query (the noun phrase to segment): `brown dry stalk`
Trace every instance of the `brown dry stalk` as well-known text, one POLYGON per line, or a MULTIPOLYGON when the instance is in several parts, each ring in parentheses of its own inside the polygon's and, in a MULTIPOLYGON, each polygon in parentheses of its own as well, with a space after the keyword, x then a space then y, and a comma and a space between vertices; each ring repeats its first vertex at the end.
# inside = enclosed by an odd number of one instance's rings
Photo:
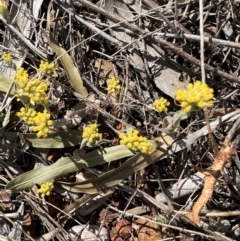
POLYGON ((232 155, 234 155, 236 151, 235 148, 224 144, 218 153, 210 169, 211 170, 203 170, 200 168, 193 166, 194 169, 198 169, 206 175, 203 189, 201 195, 193 206, 192 213, 187 215, 193 222, 200 226, 200 222, 199 213, 203 207, 208 201, 211 197, 213 192, 214 186, 216 183, 224 167, 229 161, 232 155))

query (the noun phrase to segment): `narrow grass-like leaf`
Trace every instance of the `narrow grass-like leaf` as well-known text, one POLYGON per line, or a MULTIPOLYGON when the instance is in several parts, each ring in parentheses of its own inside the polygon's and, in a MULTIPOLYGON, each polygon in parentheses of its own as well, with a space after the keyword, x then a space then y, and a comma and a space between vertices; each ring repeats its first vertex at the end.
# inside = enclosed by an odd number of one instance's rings
POLYGON ((94 194, 103 191, 105 191, 114 186, 115 186, 125 179, 133 174, 158 160, 166 151, 167 147, 166 146, 162 148, 160 147, 152 152, 150 155, 146 155, 139 153, 125 161, 122 165, 115 169, 105 173, 100 176, 96 178, 85 181, 78 183, 68 183, 60 182, 63 188, 73 192, 80 193, 94 194))
POLYGON ((36 134, 24 134, 25 139, 26 139, 29 144, 30 145, 37 148, 62 148, 74 146, 79 145, 81 141, 81 134, 79 130, 68 130, 67 132, 65 131, 60 132, 52 134, 47 134, 49 135, 45 138, 44 139, 36 137, 36 134))
POLYGON ((61 176, 78 170, 83 168, 90 167, 106 163, 117 160, 123 158, 132 156, 133 154, 129 149, 122 145, 120 145, 100 150, 96 150, 84 155, 80 158, 76 159, 69 157, 65 157, 61 158, 55 163, 51 165, 32 170, 20 175, 11 181, 7 184, 6 189, 10 189, 12 192, 16 192, 24 190, 31 188, 35 184, 41 184, 54 179, 61 176))
POLYGON ((68 183, 60 182, 63 188, 73 192, 80 193, 94 194, 99 192, 104 191, 118 184, 125 179, 133 174, 158 160, 166 154, 167 150, 172 143, 173 139, 170 135, 163 134, 156 138, 158 144, 155 143, 152 148, 150 155, 147 155, 139 153, 125 161, 122 165, 115 169, 105 173, 98 177, 93 179, 78 183, 68 183), (156 149, 156 144, 158 146, 156 149))
POLYGON ((50 45, 57 55, 59 56, 63 66, 65 70, 69 81, 73 88, 77 93, 83 95, 81 96, 87 97, 88 93, 86 89, 83 85, 82 79, 70 56, 69 55, 66 51, 66 50, 59 46, 57 42, 55 40, 51 33, 49 33, 50 41, 50 45))
POLYGON ((55 52, 59 57, 65 70, 69 81, 76 93, 83 95, 81 96, 87 97, 88 93, 86 88, 83 85, 82 79, 70 56, 64 48, 60 47, 58 43, 53 36, 50 31, 50 8, 48 9, 47 18, 47 23, 49 31, 49 33, 50 45, 55 52))

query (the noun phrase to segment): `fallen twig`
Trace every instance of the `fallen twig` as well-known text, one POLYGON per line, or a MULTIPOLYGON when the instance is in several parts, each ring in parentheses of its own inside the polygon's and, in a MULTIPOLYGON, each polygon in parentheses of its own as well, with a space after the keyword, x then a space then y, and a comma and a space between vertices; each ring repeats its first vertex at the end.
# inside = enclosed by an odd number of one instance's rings
MULTIPOLYGON (((240 49, 240 44, 237 42, 230 41, 226 40, 219 39, 217 38, 207 37, 203 37, 204 42, 210 44, 214 44, 223 47, 228 47, 240 49)), ((184 33, 179 35, 180 34, 164 33, 160 33, 156 32, 152 34, 154 35, 152 36, 158 36, 164 38, 165 38, 184 39, 196 41, 200 41, 200 37, 199 35, 187 34, 184 33)))

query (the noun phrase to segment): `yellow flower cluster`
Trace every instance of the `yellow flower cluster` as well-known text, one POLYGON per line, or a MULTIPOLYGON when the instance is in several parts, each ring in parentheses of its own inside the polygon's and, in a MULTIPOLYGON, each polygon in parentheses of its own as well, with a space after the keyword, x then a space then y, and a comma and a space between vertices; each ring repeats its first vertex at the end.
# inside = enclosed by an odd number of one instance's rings
POLYGON ((7 8, 7 5, 5 3, 1 2, 0 3, 0 13, 3 17, 4 19, 8 21, 9 19, 9 12, 7 8))
POLYGON ((7 52, 3 54, 2 55, 2 60, 7 64, 12 64, 12 57, 11 53, 7 52))
POLYGON ((107 90, 108 92, 118 94, 120 91, 121 87, 119 83, 121 82, 114 77, 110 78, 108 81, 108 85, 107 90))
POLYGON ((50 76, 50 77, 54 75, 56 70, 55 64, 53 63, 49 64, 49 62, 44 62, 46 61, 41 60, 39 68, 39 70, 43 75, 50 76))
MULTIPOLYGON (((45 107, 49 104, 49 99, 46 92, 47 92, 49 85, 48 81, 44 81, 37 78, 30 81, 29 76, 26 70, 22 67, 17 70, 15 75, 14 82, 16 86, 16 95, 19 101, 21 100, 25 106, 19 110, 21 111, 16 114, 19 118, 21 118, 30 126, 31 126, 33 131, 38 133, 36 134, 39 139, 41 137, 46 138, 50 131, 50 127, 53 127, 53 122, 50 118, 50 112, 45 108, 43 112, 37 112, 34 108, 35 104, 39 104, 45 107)), ((50 64, 50 66, 48 62, 41 61, 40 70, 46 67, 46 75, 52 75, 56 69, 54 64, 50 64)))
POLYGON ((44 198, 45 196, 49 196, 51 192, 54 187, 53 183, 52 182, 48 182, 43 184, 42 184, 40 188, 40 189, 37 190, 37 193, 41 194, 41 198, 44 198))
POLYGON ((37 112, 32 108, 25 109, 27 108, 23 107, 20 110, 20 112, 17 112, 16 115, 20 118, 24 120, 27 124, 31 126, 35 124, 35 117, 37 116, 37 112))
POLYGON ((44 106, 48 105, 49 99, 46 93, 47 90, 49 85, 48 82, 45 82, 38 79, 35 79, 31 81, 29 81, 28 76, 28 74, 24 68, 21 68, 16 72, 14 82, 16 84, 17 88, 16 96, 17 96, 19 101, 21 100, 25 103, 29 104, 30 101, 32 105, 39 104, 40 104, 44 106))
POLYGON ((16 82, 18 79, 19 85, 18 83, 19 87, 20 88, 24 88, 24 86, 28 83, 29 79, 28 80, 29 76, 26 70, 22 67, 20 68, 19 68, 15 74, 15 78, 16 82))
POLYGON ((121 145, 125 145, 127 148, 140 151, 141 152, 147 154, 149 153, 149 151, 151 144, 147 139, 146 137, 140 136, 139 135, 139 131, 137 130, 133 130, 135 131, 128 131, 126 134, 122 133, 119 134, 120 142, 121 145))
POLYGON ((35 122, 36 126, 33 129, 34 132, 37 132, 38 130, 37 137, 42 137, 46 138, 49 132, 49 126, 50 128, 53 124, 53 122, 54 121, 50 120, 50 113, 45 109, 43 113, 39 112, 38 112, 36 117, 35 118, 35 122))
POLYGON ((89 142, 89 143, 93 143, 95 140, 95 139, 99 137, 98 128, 97 129, 97 124, 92 124, 88 126, 83 129, 82 138, 83 138, 89 142))
POLYGON ((2 11, 7 9, 7 5, 5 3, 1 2, 0 3, 0 14, 1 12, 2 11))
POLYGON ((33 126, 33 131, 36 132, 37 132, 37 137, 39 138, 41 137, 46 138, 49 132, 49 128, 54 125, 52 120, 50 120, 50 114, 46 108, 43 112, 37 112, 32 108, 31 107, 27 108, 23 107, 19 110, 21 111, 16 114, 19 118, 22 118, 28 125, 33 126))
POLYGON ((212 88, 208 87, 208 85, 201 82, 202 81, 197 81, 193 84, 188 84, 186 88, 188 89, 184 90, 177 90, 176 93, 176 100, 179 101, 184 112, 188 113, 195 110, 202 109, 206 107, 210 107, 213 106, 213 97, 214 97, 212 88))
POLYGON ((162 112, 167 112, 168 110, 167 106, 171 105, 170 104, 170 102, 166 101, 168 100, 162 97, 160 99, 156 100, 155 101, 153 104, 153 105, 157 111, 162 112))

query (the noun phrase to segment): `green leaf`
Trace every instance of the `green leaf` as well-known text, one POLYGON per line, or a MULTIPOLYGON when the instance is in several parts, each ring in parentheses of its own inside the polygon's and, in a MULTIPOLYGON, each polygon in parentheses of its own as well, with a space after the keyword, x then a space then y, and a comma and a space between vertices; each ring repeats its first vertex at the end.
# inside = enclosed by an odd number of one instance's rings
POLYGON ((38 148, 62 148, 74 146, 79 145, 81 141, 81 134, 79 130, 68 130, 67 132, 65 131, 60 132, 52 134, 47 134, 49 135, 45 138, 38 138, 37 139, 36 134, 23 134, 29 145, 38 148))
POLYGON ((181 109, 181 110, 178 111, 174 113, 173 118, 173 123, 171 123, 175 126, 179 125, 180 121, 187 119, 189 116, 189 114, 185 112, 181 109))
POLYGON ((60 59, 68 77, 68 79, 73 88, 77 93, 83 95, 81 96, 87 97, 88 93, 86 88, 83 85, 82 79, 70 56, 67 52, 66 50, 59 46, 55 39, 54 38, 51 33, 49 33, 50 41, 50 45, 55 52, 60 58, 60 59))
POLYGON ((65 157, 61 158, 55 163, 51 165, 32 170, 20 175, 11 181, 7 184, 6 189, 10 189, 12 192, 16 192, 25 190, 31 188, 35 184, 41 184, 54 179, 61 176, 78 170, 84 168, 99 165, 134 155, 129 149, 122 145, 116 146, 100 150, 96 150, 86 154, 80 158, 76 159, 69 157, 65 157))
POLYGON ((81 142, 80 149, 83 149, 86 145, 87 147, 88 142, 84 137, 81 142))
POLYGON ((167 219, 164 215, 159 214, 155 216, 156 221, 164 224, 167 224, 168 220, 167 219))
MULTIPOLYGON (((125 179, 133 174, 158 160, 166 153, 167 149, 172 142, 168 142, 164 141, 162 145, 156 149, 149 155, 139 153, 134 156, 130 158, 117 168, 108 172, 107 172, 96 178, 85 181, 78 183, 73 183, 57 182, 63 185, 62 187, 70 191, 78 193, 96 194, 96 193, 107 190, 112 187, 115 186, 125 179)), ((173 140, 170 136, 168 140, 173 140)))
POLYGON ((175 112, 172 118, 170 117, 165 117, 163 120, 163 127, 162 131, 166 133, 166 134, 170 134, 173 133, 180 123, 183 120, 187 119, 189 116, 189 114, 185 112, 182 109, 176 112, 175 112))
MULTIPOLYGON (((0 91, 4 92, 8 92, 9 88, 11 84, 12 80, 8 78, 3 75, 0 74, 0 91)), ((14 90, 12 89, 10 93, 11 94, 13 95, 14 94, 14 90)))
POLYGON ((90 144, 86 139, 83 139, 81 145, 80 144, 80 149, 81 149, 85 146, 90 147, 88 148, 93 148, 104 144, 111 143, 111 140, 103 139, 96 141, 95 142, 90 144))
POLYGON ((68 53, 64 48, 60 47, 58 43, 54 38, 50 31, 50 7, 48 8, 47 17, 47 24, 49 31, 49 33, 50 45, 55 52, 59 57, 65 70, 69 81, 75 91, 76 92, 81 95, 85 97, 87 97, 88 93, 86 88, 83 85, 82 79, 79 73, 72 60, 72 59, 68 53))
POLYGON ((218 231, 224 232, 224 233, 228 231, 231 227, 231 224, 229 220, 225 219, 220 219, 218 223, 217 224, 218 231))

